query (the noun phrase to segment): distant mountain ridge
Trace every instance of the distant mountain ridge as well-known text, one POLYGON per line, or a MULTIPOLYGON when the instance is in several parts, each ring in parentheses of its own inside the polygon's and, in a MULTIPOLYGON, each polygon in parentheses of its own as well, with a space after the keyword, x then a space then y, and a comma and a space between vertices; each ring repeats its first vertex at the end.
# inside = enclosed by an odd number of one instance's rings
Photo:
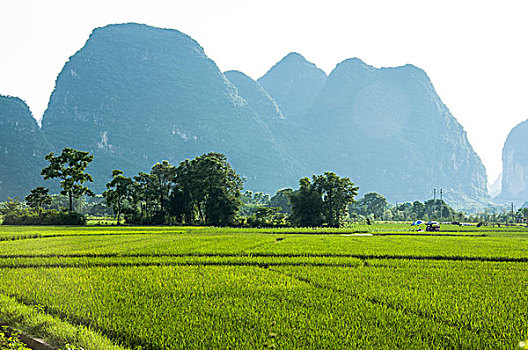
MULTIPOLYGON (((426 73, 413 65, 393 68, 375 68, 354 57, 339 63, 325 80, 321 88, 313 87, 320 90, 314 100, 306 99, 306 114, 292 118, 296 123, 294 128, 301 131, 297 148, 289 148, 296 158, 304 158, 304 163, 313 171, 319 172, 330 169, 350 177, 359 184, 362 191, 375 191, 385 194, 389 199, 401 201, 430 198, 434 188, 442 189, 448 199, 458 207, 478 198, 473 204, 489 201, 485 168, 467 139, 466 133, 437 95, 426 73)), ((285 75, 281 84, 280 76, 275 77, 274 86, 287 85, 299 79, 291 75, 285 75)), ((269 71, 285 71, 284 65, 292 65, 289 54, 269 71)), ((275 88, 280 94, 280 98, 289 101, 283 90, 275 88)), ((306 63, 297 58, 298 64, 306 68, 306 63)), ((302 70, 294 67, 290 68, 293 72, 302 70)), ((284 112, 286 119, 290 119, 288 113, 284 112)), ((277 98, 271 91, 271 96, 277 98)))
POLYGON ((344 60, 328 75, 298 53, 289 53, 257 81, 238 71, 221 72, 196 41, 179 31, 129 23, 96 28, 84 46, 70 58, 58 76, 48 107, 42 119, 42 136, 58 151, 64 147, 73 147, 94 153, 95 159, 90 171, 96 180, 92 189, 101 193, 113 169, 122 169, 128 177, 140 171, 148 171, 154 163, 165 159, 174 163, 211 151, 224 152, 234 168, 246 178, 246 189, 271 193, 283 187, 296 187, 300 177, 331 170, 349 177, 365 192, 374 191, 384 194, 392 201, 430 199, 433 188, 443 188, 447 198, 459 207, 488 201, 485 169, 469 143, 463 129, 439 98, 425 72, 411 65, 394 68, 374 68, 357 59, 344 60))
POLYGON ((496 198, 497 201, 505 203, 513 202, 517 205, 521 205, 528 200, 528 119, 513 128, 510 132, 505 142, 502 153, 503 168, 501 192, 496 198))
POLYGON ((237 87, 239 95, 246 100, 255 113, 260 116, 264 120, 275 120, 284 119, 284 115, 275 101, 261 85, 240 71, 231 70, 231 71, 223 72, 227 79, 237 87))
POLYGON ((32 188, 44 184, 40 173, 46 162, 44 157, 51 150, 51 146, 47 141, 33 117, 27 104, 19 98, 0 95, 0 200, 4 200, 8 197, 25 197, 32 188))
POLYGON ((313 63, 307 61, 303 56, 296 52, 292 52, 287 55, 270 69, 265 75, 258 79, 258 83, 273 97, 287 118, 295 122, 299 122, 309 109, 324 85, 328 76, 313 63))
POLYGON ((58 149, 68 146, 86 150, 96 156, 92 167, 96 181, 93 186, 98 192, 103 191, 113 169, 120 168, 129 176, 148 170, 155 163, 164 159, 176 164, 185 159, 212 151, 225 153, 234 167, 245 177, 248 185, 270 191, 288 182, 295 170, 265 124, 219 70, 215 63, 207 57, 197 42, 181 32, 134 24, 121 24, 95 29, 83 48, 70 58, 59 75, 56 86, 42 120, 42 127, 49 139, 58 149), (262 166, 269 169, 280 168, 281 173, 262 172, 262 166))

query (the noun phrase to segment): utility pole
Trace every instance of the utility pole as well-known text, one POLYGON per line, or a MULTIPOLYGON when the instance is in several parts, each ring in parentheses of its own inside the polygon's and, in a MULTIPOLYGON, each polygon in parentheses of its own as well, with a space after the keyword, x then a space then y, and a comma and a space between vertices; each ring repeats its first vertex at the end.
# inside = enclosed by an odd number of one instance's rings
POLYGON ((440 209, 440 222, 443 217, 443 202, 442 200, 443 190, 441 187, 440 192, 440 205, 439 203, 440 209))
POLYGON ((436 188, 434 188, 433 191, 433 197, 432 212, 434 216, 436 213, 436 188))
POLYGON ((512 201, 511 205, 512 221, 514 224, 515 222, 514 207, 514 203, 512 201))

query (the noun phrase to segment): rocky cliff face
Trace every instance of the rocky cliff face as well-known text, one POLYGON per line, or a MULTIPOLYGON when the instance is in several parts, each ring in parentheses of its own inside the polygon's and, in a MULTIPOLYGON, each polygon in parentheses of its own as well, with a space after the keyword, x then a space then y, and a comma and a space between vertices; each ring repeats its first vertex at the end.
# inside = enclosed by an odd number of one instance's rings
POLYGON ((488 183, 488 191, 491 197, 493 198, 499 196, 502 191, 502 172, 495 180, 493 183, 488 183))
POLYGON ((303 56, 297 53, 290 53, 275 65, 262 77, 258 81, 264 88, 275 100, 287 119, 296 122, 300 122, 317 97, 325 83, 327 78, 326 74, 312 63, 307 61, 303 56))
POLYGON ((51 146, 48 144, 25 102, 17 97, 0 96, 0 201, 4 201, 9 197, 25 197, 30 190, 40 185, 44 185, 44 181, 40 175, 41 169, 46 166, 45 155, 51 150, 51 146))
POLYGON ((262 120, 273 121, 284 119, 284 116, 276 102, 260 84, 249 77, 245 74, 239 71, 232 70, 224 73, 226 77, 237 89, 239 95, 247 101, 250 107, 262 120))
POLYGON ((512 129, 505 142, 502 155, 503 164, 502 185, 502 193, 495 199, 500 202, 514 202, 517 204, 521 204, 528 200, 528 120, 521 123, 512 129))
POLYGON ((358 59, 348 59, 339 64, 329 76, 320 92, 303 117, 297 119, 300 128, 307 130, 302 151, 297 152, 296 157, 304 157, 314 172, 333 170, 343 176, 347 176, 360 185, 362 192, 374 191, 382 193, 394 201, 429 199, 434 188, 442 188, 447 199, 455 206, 461 205, 470 199, 489 200, 486 188, 487 182, 485 168, 467 140, 466 133, 437 95, 426 73, 410 64, 404 67, 375 69, 358 59))
POLYGON ((283 183, 281 187, 294 187, 298 185, 299 178, 310 175, 311 167, 305 163, 305 157, 297 157, 298 150, 302 150, 306 141, 310 135, 305 132, 300 126, 289 118, 286 118, 276 102, 260 84, 243 73, 236 71, 229 71, 224 74, 237 89, 238 93, 247 101, 250 107, 260 118, 267 126, 281 147, 288 154, 289 159, 295 170, 292 177, 283 183))
POLYGON ((266 125, 207 56, 197 42, 181 32, 134 24, 112 25, 94 30, 84 47, 69 59, 57 79, 56 86, 42 121, 42 127, 57 150, 67 146, 93 152, 95 160, 91 167, 95 180, 94 189, 100 193, 116 167, 123 170, 130 177, 140 171, 147 171, 155 163, 165 159, 174 164, 207 152, 214 151, 225 153, 234 168, 246 178, 247 186, 270 192, 288 182, 295 170, 266 125))

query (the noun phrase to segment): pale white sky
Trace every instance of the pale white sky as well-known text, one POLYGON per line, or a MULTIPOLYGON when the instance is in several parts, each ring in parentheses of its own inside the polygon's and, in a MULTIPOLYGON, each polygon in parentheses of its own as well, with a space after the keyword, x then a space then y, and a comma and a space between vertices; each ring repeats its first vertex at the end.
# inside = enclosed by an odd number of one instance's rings
POLYGON ((296 50, 328 73, 341 61, 355 56, 374 66, 396 66, 412 63, 427 72, 440 96, 467 132, 470 141, 487 168, 489 180, 493 182, 502 170, 501 159, 502 146, 511 128, 528 118, 527 84, 528 80, 528 0, 479 1, 467 0, 428 1, 424 0, 368 0, 358 1, 325 0, 271 0, 261 1, 239 0, 89 0, 16 0, 0 0, 0 94, 18 96, 27 102, 36 118, 40 119, 53 89, 55 80, 67 59, 83 46, 93 28, 113 23, 136 22, 180 30, 197 40, 222 71, 237 69, 256 79, 263 75, 270 67, 289 52, 296 50))

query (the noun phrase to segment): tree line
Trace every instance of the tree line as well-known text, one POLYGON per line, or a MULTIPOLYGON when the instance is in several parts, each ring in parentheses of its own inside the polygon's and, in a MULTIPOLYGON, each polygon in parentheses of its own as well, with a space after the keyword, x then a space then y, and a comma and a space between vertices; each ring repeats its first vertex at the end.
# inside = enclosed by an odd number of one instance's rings
MULTIPOLYGON (((126 177, 120 169, 113 170, 111 179, 106 185, 107 190, 91 206, 93 213, 107 214, 111 212, 116 215, 118 224, 124 219, 127 224, 177 224, 225 226, 229 225, 244 226, 328 226, 337 227, 348 221, 370 223, 377 220, 390 221, 438 220, 447 221, 506 222, 524 222, 528 214, 528 209, 522 208, 516 211, 491 212, 487 211, 470 216, 454 210, 443 200, 431 199, 424 202, 416 201, 390 205, 382 194, 372 192, 357 200, 358 187, 348 178, 341 178, 332 172, 301 178, 298 189, 287 188, 279 190, 274 196, 260 192, 243 191, 243 179, 229 164, 226 156, 220 153, 210 152, 190 160, 186 159, 176 166, 164 161, 154 164, 149 172, 140 172, 132 177, 126 177)), ((94 178, 85 170, 94 159, 89 153, 65 147, 59 155, 50 152, 45 158, 50 164, 40 171, 45 180, 58 179, 60 183, 60 195, 50 195, 49 190, 43 186, 35 187, 25 199, 27 208, 16 198, 0 204, 0 215, 4 216, 3 224, 83 224, 87 219, 73 208, 82 206, 84 198, 96 196, 87 186, 94 178), (67 210, 58 210, 65 202, 67 210)))
MULTIPOLYGON (((233 225, 242 225, 319 226, 323 225, 338 226, 342 224, 348 213, 347 206, 353 202, 358 189, 348 178, 341 178, 332 172, 327 172, 322 175, 313 175, 312 179, 302 177, 299 190, 286 189, 278 191, 274 197, 260 193, 254 194, 250 191, 242 193, 243 179, 229 164, 225 155, 217 152, 209 152, 191 160, 187 159, 176 166, 164 161, 154 164, 149 172, 140 172, 132 177, 125 176, 122 170, 113 170, 111 179, 106 185, 107 190, 103 194, 107 205, 112 208, 120 224, 122 217, 129 224, 177 224, 222 226, 233 225), (251 203, 256 207, 244 221, 237 217, 243 205, 251 203), (269 201, 276 202, 279 206, 273 207, 261 204, 269 201)), ((93 160, 93 156, 86 152, 64 147, 60 155, 55 155, 52 151, 45 158, 50 164, 40 172, 45 180, 58 179, 61 187, 60 194, 68 199, 68 207, 62 216, 75 217, 74 202, 82 197, 95 195, 87 186, 94 178, 85 170, 93 160)), ((33 212, 29 213, 20 210, 20 206, 13 200, 6 202, 0 210, 5 215, 3 223, 16 223, 15 217, 22 217, 21 223, 49 223, 51 211, 43 209, 51 204, 52 198, 47 188, 39 185, 24 199, 33 212)))

